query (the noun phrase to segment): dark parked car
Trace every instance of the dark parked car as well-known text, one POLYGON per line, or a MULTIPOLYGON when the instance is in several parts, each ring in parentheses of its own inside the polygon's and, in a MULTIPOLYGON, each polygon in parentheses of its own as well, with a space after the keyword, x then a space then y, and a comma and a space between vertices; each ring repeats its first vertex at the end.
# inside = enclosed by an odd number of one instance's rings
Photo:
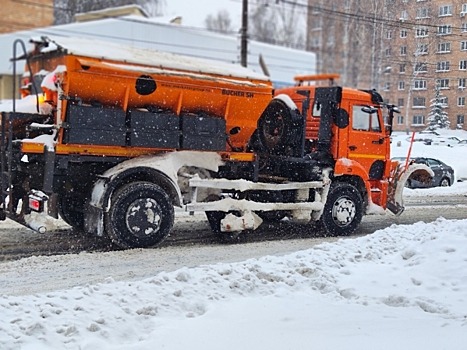
MULTIPOLYGON (((434 176, 432 182, 428 184, 423 183, 418 181, 409 179, 406 185, 409 188, 425 188, 443 186, 450 186, 454 183, 455 179, 454 172, 453 168, 448 165, 437 159, 421 157, 410 158, 410 163, 414 162, 415 163, 424 164, 431 168, 434 172, 434 176)), ((399 161, 405 163, 406 158, 393 158, 399 161)))

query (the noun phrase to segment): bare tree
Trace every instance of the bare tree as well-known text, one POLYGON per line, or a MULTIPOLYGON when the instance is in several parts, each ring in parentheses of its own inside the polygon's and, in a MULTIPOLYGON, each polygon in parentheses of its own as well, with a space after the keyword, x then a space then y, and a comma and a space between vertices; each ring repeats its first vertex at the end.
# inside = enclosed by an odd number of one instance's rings
POLYGON ((249 37, 259 41, 291 47, 298 48, 305 48, 305 39, 306 17, 307 7, 300 3, 296 0, 292 1, 271 3, 270 1, 260 0, 256 0, 251 9, 249 19, 249 37))
MULTIPOLYGON (((278 1, 272 2, 269 0, 250 0, 249 11, 248 37, 255 40, 273 44, 297 48, 304 49, 306 45, 306 37, 305 33, 306 27, 306 14, 308 6, 298 0, 288 1, 278 1)), ((220 11, 215 15, 209 14, 205 21, 206 29, 225 33, 234 32, 228 11, 220 11)))
POLYGON ((205 20, 205 24, 207 29, 212 31, 216 31, 222 33, 228 33, 233 31, 230 15, 229 15, 228 11, 224 10, 220 10, 217 14, 218 15, 208 15, 205 20))
POLYGON ((385 6, 385 0, 310 0, 310 7, 308 21, 309 36, 307 48, 317 53, 318 59, 318 71, 322 73, 337 73, 341 75, 340 84, 365 89, 378 88, 379 70, 381 59, 381 34, 383 23, 381 19, 385 6))
POLYGON ((138 2, 141 6, 148 14, 148 15, 152 17, 160 16, 165 13, 164 12, 166 4, 166 0, 139 0, 138 2))

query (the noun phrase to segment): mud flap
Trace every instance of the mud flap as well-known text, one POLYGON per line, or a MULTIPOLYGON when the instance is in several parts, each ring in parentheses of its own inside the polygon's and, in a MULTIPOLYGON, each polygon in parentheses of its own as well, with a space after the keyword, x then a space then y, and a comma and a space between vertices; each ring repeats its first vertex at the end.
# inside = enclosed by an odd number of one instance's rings
POLYGON ((389 182, 387 208, 398 217, 404 211, 403 192, 408 179, 415 180, 425 183, 431 182, 434 175, 433 171, 427 166, 423 164, 418 164, 414 163, 405 168, 404 164, 398 162, 394 162, 391 171, 391 177, 389 182))

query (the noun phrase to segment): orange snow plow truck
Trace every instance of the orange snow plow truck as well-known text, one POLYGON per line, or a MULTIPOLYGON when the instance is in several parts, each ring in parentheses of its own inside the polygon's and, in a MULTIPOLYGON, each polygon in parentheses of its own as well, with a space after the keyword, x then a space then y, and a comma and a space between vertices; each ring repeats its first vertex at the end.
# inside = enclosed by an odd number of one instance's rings
POLYGON ((53 227, 59 216, 75 229, 106 236, 120 248, 157 246, 170 232, 175 220, 175 206, 187 212, 204 211, 211 227, 220 239, 231 241, 255 229, 264 221, 276 221, 284 218, 311 227, 321 227, 330 235, 349 235, 356 229, 364 214, 383 214, 387 209, 397 215, 403 211, 402 192, 405 180, 410 176, 429 177, 429 171, 417 164, 405 169, 390 159, 390 132, 395 107, 385 104, 377 91, 363 91, 335 86, 320 87, 314 81, 316 76, 296 77, 297 85, 274 91, 269 78, 242 67, 142 49, 130 48, 86 39, 41 37, 33 40, 34 49, 16 58, 18 44, 26 51, 23 42, 15 42, 13 62, 26 58, 27 65, 22 86, 23 98, 12 102, 12 109, 1 113, 1 179, 2 195, 0 219, 9 218, 41 233, 53 227))

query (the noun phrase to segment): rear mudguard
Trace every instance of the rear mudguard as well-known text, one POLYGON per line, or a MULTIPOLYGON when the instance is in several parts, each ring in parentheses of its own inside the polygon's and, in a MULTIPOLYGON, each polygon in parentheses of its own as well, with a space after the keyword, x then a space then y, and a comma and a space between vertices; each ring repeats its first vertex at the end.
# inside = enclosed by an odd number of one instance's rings
POLYGON ((434 175, 433 171, 427 166, 423 164, 418 164, 414 163, 410 164, 406 167, 405 164, 395 161, 391 165, 391 177, 389 182, 387 208, 398 217, 404 211, 403 192, 407 182, 409 179, 427 183, 431 182, 434 175))

